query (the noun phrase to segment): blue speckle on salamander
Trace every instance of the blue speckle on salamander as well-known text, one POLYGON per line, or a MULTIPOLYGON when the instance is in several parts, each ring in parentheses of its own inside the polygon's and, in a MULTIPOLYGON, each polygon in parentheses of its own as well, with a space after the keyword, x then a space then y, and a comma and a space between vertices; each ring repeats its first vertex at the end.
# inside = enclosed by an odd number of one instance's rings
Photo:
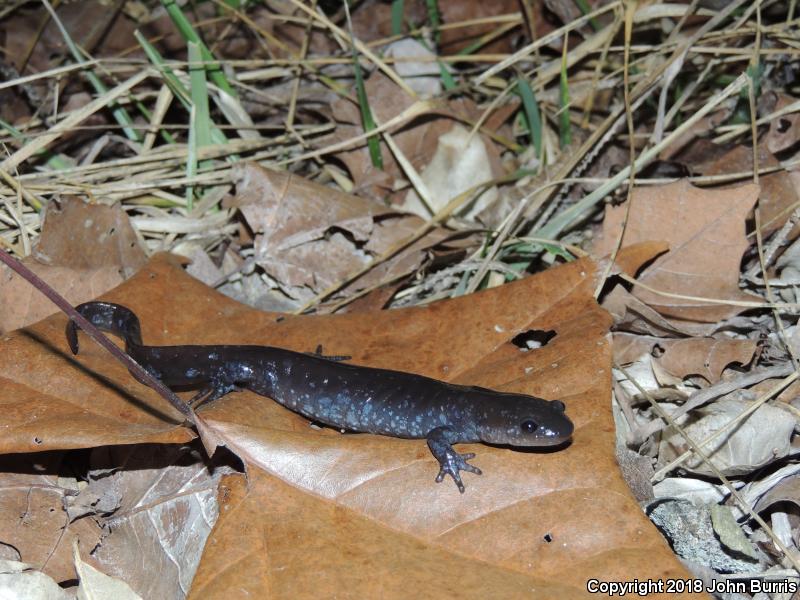
MULTIPOLYGON (((147 370, 169 387, 188 385, 199 388, 212 401, 233 390, 243 388, 268 397, 316 421, 338 428, 409 438, 425 438, 440 467, 436 480, 451 476, 462 493, 461 470, 479 474, 479 470, 467 462, 474 455, 455 452, 452 444, 477 442, 524 447, 559 445, 570 438, 573 428, 562 403, 520 394, 505 393, 476 387, 455 385, 410 373, 363 367, 275 347, 261 346, 147 346, 142 344, 138 317, 126 307, 104 302, 89 302, 76 309, 97 327, 125 339, 127 352, 147 370)), ((73 352, 77 353, 77 337, 68 326, 67 337, 73 352)))

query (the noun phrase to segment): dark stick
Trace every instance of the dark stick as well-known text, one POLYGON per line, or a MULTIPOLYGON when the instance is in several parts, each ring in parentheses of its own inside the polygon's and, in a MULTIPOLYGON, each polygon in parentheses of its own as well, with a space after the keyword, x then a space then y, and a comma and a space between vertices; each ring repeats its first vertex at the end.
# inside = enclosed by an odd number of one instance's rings
POLYGON ((195 424, 195 415, 193 410, 160 381, 150 374, 126 353, 121 350, 106 336, 72 307, 63 297, 22 263, 13 257, 4 250, 0 248, 0 260, 30 283, 60 309, 96 342, 110 353, 140 380, 144 380, 177 410, 186 417, 190 423, 195 424))

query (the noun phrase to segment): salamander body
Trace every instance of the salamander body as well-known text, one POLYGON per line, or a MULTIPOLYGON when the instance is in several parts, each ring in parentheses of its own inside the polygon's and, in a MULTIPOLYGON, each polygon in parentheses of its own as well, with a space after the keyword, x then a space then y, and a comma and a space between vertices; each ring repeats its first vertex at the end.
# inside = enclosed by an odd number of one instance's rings
MULTIPOLYGON (((553 446, 566 443, 574 429, 562 402, 470 386, 457 385, 406 372, 360 366, 271 346, 221 345, 148 346, 143 344, 139 319, 131 310, 121 305, 104 302, 88 302, 77 307, 78 311, 98 328, 124 339, 127 351, 140 365, 170 388, 200 389, 193 401, 210 402, 232 391, 246 389, 270 398, 309 419, 338 429, 404 438, 424 438, 441 468, 435 480, 440 483, 449 474, 463 494, 464 488, 459 471, 481 474, 480 470, 467 462, 474 454, 460 454, 453 449, 452 444, 481 442, 524 447, 553 446)), ((77 325, 70 320, 65 331, 72 353, 78 353, 77 325)))

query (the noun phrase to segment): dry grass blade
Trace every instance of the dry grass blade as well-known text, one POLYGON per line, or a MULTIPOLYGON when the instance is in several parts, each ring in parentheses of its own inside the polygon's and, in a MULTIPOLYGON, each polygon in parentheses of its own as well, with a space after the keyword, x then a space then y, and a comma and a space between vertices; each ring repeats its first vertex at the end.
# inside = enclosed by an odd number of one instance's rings
POLYGON ((35 154, 45 148, 61 136, 96 112, 104 108, 128 92, 134 87, 152 75, 147 69, 138 73, 94 100, 53 127, 46 133, 27 143, 21 148, 5 159, 0 164, 0 169, 7 171, 12 171, 35 154))

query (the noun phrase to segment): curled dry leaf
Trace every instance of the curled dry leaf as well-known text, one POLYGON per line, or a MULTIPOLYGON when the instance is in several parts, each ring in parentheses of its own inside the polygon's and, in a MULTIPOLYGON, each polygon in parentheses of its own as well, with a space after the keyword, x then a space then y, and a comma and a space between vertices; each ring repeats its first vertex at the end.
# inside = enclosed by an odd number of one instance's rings
MULTIPOLYGON (((635 189, 631 200, 630 215, 624 231, 623 247, 645 241, 668 241, 671 250, 659 257, 640 274, 638 280, 659 291, 675 294, 737 301, 754 299, 739 290, 738 283, 741 258, 749 243, 745 235, 745 220, 758 198, 759 186, 751 184, 722 189, 700 189, 683 180, 667 185, 635 189)), ((639 287, 634 287, 633 294, 663 315, 678 320, 714 322, 741 312, 742 308, 731 305, 668 297, 639 287)), ((627 206, 623 204, 615 207, 607 206, 601 239, 595 247, 595 254, 599 256, 612 252, 621 233, 627 206)))
POLYGON ((80 538, 85 545, 93 547, 100 542, 102 535, 100 527, 91 518, 71 522, 64 508, 65 500, 78 492, 77 481, 58 476, 63 455, 60 451, 33 454, 7 454, 0 457, 0 544, 16 548, 20 558, 59 582, 74 579, 76 575, 72 558, 72 541, 80 538))
POLYGON ((76 541, 73 547, 75 566, 79 581, 79 585, 77 593, 77 600, 92 600, 104 598, 113 598, 117 600, 141 600, 140 596, 135 593, 125 582, 114 578, 102 572, 83 560, 76 541))
POLYGON ((694 375, 700 375, 710 383, 714 383, 720 380, 723 370, 731 364, 747 365, 752 359, 758 344, 756 340, 742 339, 689 338, 680 340, 660 340, 656 342, 664 349, 664 353, 655 359, 663 370, 681 379, 694 375))
POLYGON ((783 502, 788 502, 800 506, 800 479, 796 476, 791 476, 783 479, 776 485, 760 498, 754 509, 758 511, 764 510, 775 504, 783 502))
POLYGON ((96 518, 104 529, 103 543, 92 552, 92 562, 106 573, 122 579, 144 598, 183 598, 188 593, 208 535, 217 517, 216 491, 218 480, 226 470, 206 463, 193 446, 163 445, 152 444, 93 449, 91 458, 90 484, 82 493, 89 491, 100 497, 112 495, 118 503, 110 516, 96 518))
MULTIPOLYGON (((468 99, 460 99, 437 105, 411 121, 391 130, 395 143, 405 157, 419 173, 430 163, 440 138, 459 121, 468 127, 484 115, 474 102, 468 99)), ((338 152, 334 155, 346 165, 357 190, 379 201, 385 199, 396 187, 397 181, 406 181, 406 176, 393 154, 385 143, 380 144, 384 169, 376 169, 372 164, 367 146, 365 141, 354 148, 338 152)), ((381 72, 374 72, 365 83, 370 108, 378 123, 386 123, 411 107, 416 102, 381 72)), ((332 105, 333 115, 338 124, 333 137, 334 142, 342 142, 364 134, 358 105, 343 97, 332 105)), ((499 150, 487 136, 476 134, 488 156, 489 170, 496 178, 503 174, 499 150)), ((490 131, 497 130, 516 108, 516 104, 512 103, 498 108, 486 119, 485 126, 490 131)))
POLYGON ((652 357, 660 369, 679 380, 695 375, 701 376, 710 383, 715 383, 720 380, 723 370, 731 364, 747 365, 752 359, 758 344, 756 340, 720 338, 699 338, 671 339, 622 333, 614 333, 614 357, 621 364, 629 364, 645 353, 652 353, 656 347, 659 353, 652 357))
MULTIPOLYGON (((411 235, 425 223, 419 217, 395 211, 371 201, 316 184, 286 172, 270 170, 249 162, 236 168, 237 196, 234 201, 255 233, 255 260, 273 278, 289 296, 305 301, 361 268, 411 235)), ((435 229, 422 238, 372 270, 345 289, 356 290, 386 280, 395 279, 411 272, 425 260, 425 249, 444 239, 449 233, 442 229, 435 229)))
POLYGON ((4 599, 13 600, 17 599, 32 600, 72 600, 73 596, 59 586, 57 582, 43 573, 34 569, 31 565, 17 561, 7 560, 0 560, 0 593, 4 599))
POLYGON ((742 490, 742 497, 757 511, 762 511, 779 502, 789 502, 800 505, 800 497, 798 493, 800 487, 798 475, 800 471, 800 464, 790 464, 772 472, 758 480, 748 483, 742 490))
MULTIPOLYGON (((430 161, 422 170, 421 177, 430 195, 429 199, 430 207, 425 204, 414 189, 409 190, 400 208, 426 218, 438 213, 455 197, 494 178, 485 144, 481 137, 473 135, 468 129, 459 123, 454 123, 451 129, 438 138, 435 151, 430 161)), ((457 213, 467 220, 479 220, 488 226, 497 227, 502 219, 502 215, 495 214, 491 207, 498 198, 497 188, 493 186, 482 193, 476 200, 457 213)))
MULTIPOLYGON (((702 448, 716 468, 727 476, 736 476, 750 473, 787 455, 791 448, 790 439, 794 429, 794 417, 786 411, 764 403, 740 424, 722 434, 702 448)), ((704 440, 747 409, 751 403, 729 397, 697 410, 690 423, 682 425, 687 434, 696 441, 704 440)), ((660 445, 659 466, 666 465, 688 449, 684 437, 669 428, 660 445)), ((698 457, 693 456, 682 463, 683 468, 695 474, 714 476, 713 470, 698 457)))
MULTIPOLYGON (((24 259, 25 264, 54 287, 74 305, 97 296, 116 286, 142 266, 146 259, 127 215, 119 205, 111 206, 84 203, 76 198, 66 197, 61 203, 49 202, 40 240, 32 255, 24 259)), ((0 269, 0 305, 4 306, 0 314, 0 333, 7 332, 37 321, 58 311, 54 305, 14 272, 2 265, 0 269)))
MULTIPOLYGON (((679 337, 691 334, 690 329, 698 328, 696 324, 683 324, 679 326, 663 317, 656 311, 629 292, 621 285, 617 285, 603 298, 602 305, 614 318, 616 331, 658 337, 662 336, 679 337)), ((702 325, 702 329, 708 329, 709 326, 702 325)), ((634 335, 630 337, 640 337, 634 335)), ((628 361, 623 359, 623 363, 628 361)))

